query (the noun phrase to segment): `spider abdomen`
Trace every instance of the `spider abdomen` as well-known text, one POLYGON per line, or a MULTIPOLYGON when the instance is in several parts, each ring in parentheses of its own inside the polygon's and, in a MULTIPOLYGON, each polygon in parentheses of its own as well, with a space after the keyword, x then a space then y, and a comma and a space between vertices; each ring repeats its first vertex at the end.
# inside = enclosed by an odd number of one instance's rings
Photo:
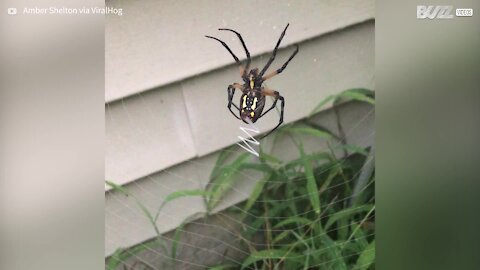
POLYGON ((265 97, 252 91, 242 95, 240 99, 241 110, 240 111, 240 119, 244 119, 248 118, 254 123, 259 119, 262 113, 263 109, 265 105, 265 97))

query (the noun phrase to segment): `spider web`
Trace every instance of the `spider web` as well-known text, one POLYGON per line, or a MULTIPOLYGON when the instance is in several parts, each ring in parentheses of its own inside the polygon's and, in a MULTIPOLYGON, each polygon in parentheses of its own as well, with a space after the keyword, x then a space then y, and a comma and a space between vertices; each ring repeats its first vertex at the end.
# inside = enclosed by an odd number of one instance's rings
MULTIPOLYGON (((236 230, 243 227, 251 227, 251 224, 242 223, 233 216, 223 211, 219 211, 214 216, 232 226, 225 226, 217 222, 211 222, 200 219, 193 219, 189 221, 187 226, 207 229, 200 232, 183 227, 176 230, 183 235, 176 242, 179 247, 178 252, 190 249, 190 253, 215 258, 222 258, 235 265, 235 269, 240 269, 244 258, 249 256, 250 252, 239 246, 235 240, 242 235, 236 230), (230 251, 234 251, 235 256, 231 256, 222 251, 214 248, 218 246, 225 247, 230 251), (197 240, 198 244, 183 240, 185 235, 197 240), (202 241, 208 241, 210 245, 201 244, 202 241), (222 233, 223 238, 218 238, 218 232, 222 233)), ((174 264, 177 269, 208 269, 214 265, 206 258, 195 258, 187 259, 179 253, 174 260, 156 245, 147 242, 140 243, 135 247, 141 247, 142 251, 137 253, 133 248, 125 249, 123 253, 128 255, 124 261, 122 257, 117 257, 121 262, 119 269, 155 269, 169 269, 174 264), (202 263, 202 259, 209 262, 208 264, 202 263)), ((107 206, 105 212, 109 215, 114 216, 139 231, 151 233, 152 227, 145 227, 145 222, 139 222, 140 220, 144 221, 147 217, 138 211, 138 205, 125 203, 123 199, 125 195, 114 190, 110 190, 105 193, 114 202, 120 204, 126 209, 134 214, 137 219, 132 220, 122 217, 122 214, 107 206)), ((126 188, 133 187, 141 191, 141 196, 135 195, 147 209, 157 209, 159 205, 149 205, 149 198, 154 198, 159 196, 143 186, 140 180, 128 184, 126 188)), ((172 181, 182 181, 189 182, 194 187, 206 187, 187 174, 179 174, 170 168, 160 170, 172 177, 172 181)), ((344 137, 348 137, 353 134, 371 118, 374 112, 374 107, 363 115, 358 116, 359 120, 355 125, 346 128, 344 137)), ((136 233, 123 230, 119 228, 106 224, 106 230, 122 239, 136 239, 136 233)), ((260 239, 242 239, 250 246, 256 246, 259 250, 269 247, 260 239)), ((246 198, 250 195, 234 185, 230 190, 228 196, 238 196, 246 198)), ((247 181, 258 182, 258 176, 247 171, 240 171, 239 174, 247 181)), ((210 163, 203 163, 202 158, 183 161, 199 167, 211 167, 210 163)), ((173 231, 161 236, 160 240, 168 245, 172 244, 173 231)), ((159 182, 152 176, 145 177, 172 192, 177 191, 159 182)), ((362 142, 369 142, 376 132, 372 131, 359 140, 362 142)), ((309 194, 303 196, 293 197, 285 200, 267 201, 278 203, 286 202, 290 200, 300 200, 309 194)), ((344 204, 353 198, 345 198, 341 200, 331 202, 327 207, 336 204, 344 204)), ((252 215, 243 211, 242 207, 233 204, 230 208, 246 215, 252 215)), ((332 261, 326 261, 321 264, 309 266, 320 269, 328 265, 332 261)), ((166 213, 161 213, 162 219, 175 219, 175 217, 166 213)), ((107 238, 105 241, 121 248, 121 244, 107 238)), ((275 216, 270 218, 284 220, 293 216, 275 216)), ((128 112, 128 104, 121 100, 121 107, 128 112)), ((136 129, 135 125, 129 121, 134 132, 143 133, 144 131, 136 129)), ((299 218, 311 213, 314 209, 298 214, 299 218)), ((364 164, 373 163, 373 157, 369 156, 364 164)), ((108 118, 110 108, 107 103, 106 113, 108 118)), ((347 181, 354 181, 359 177, 356 175, 347 181)), ((281 233, 287 229, 271 229, 281 233)), ((223 153, 231 150, 221 149, 217 153, 223 153)), ((322 235, 316 235, 305 239, 309 240, 322 235)), ((369 186, 365 186, 363 190, 359 190, 357 195, 365 190, 369 186)), ((279 116, 280 112, 277 105, 276 111, 279 116)), ((337 186, 328 186, 328 189, 336 188, 337 186)), ((342 142, 337 141, 333 146, 338 145, 342 142)), ((363 237, 372 237, 372 233, 363 237)), ((247 269, 254 269, 251 264, 247 269)), ((139 97, 143 98, 143 94, 139 93, 139 97)), ((260 228, 259 232, 266 231, 260 228)), ((221 264, 222 260, 216 263, 221 264)), ((132 155, 132 159, 137 158, 132 155)), ((374 217, 373 213, 370 218, 374 217)))

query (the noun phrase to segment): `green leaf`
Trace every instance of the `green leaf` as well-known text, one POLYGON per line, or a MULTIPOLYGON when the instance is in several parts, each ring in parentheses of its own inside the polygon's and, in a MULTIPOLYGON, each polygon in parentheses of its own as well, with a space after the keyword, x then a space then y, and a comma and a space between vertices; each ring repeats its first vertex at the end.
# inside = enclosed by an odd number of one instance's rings
POLYGON ((348 236, 349 228, 348 224, 347 219, 339 219, 337 222, 338 226, 337 227, 337 237, 336 241, 340 241, 338 242, 344 241, 346 240, 348 236))
POLYGON ((375 206, 374 204, 371 208, 358 225, 353 230, 350 236, 343 244, 342 250, 350 240, 356 235, 356 231, 360 229, 362 224, 364 223, 375 210, 375 206))
POLYGON ((305 246, 306 250, 306 252, 304 252, 308 255, 304 256, 305 257, 305 261, 303 262, 304 268, 302 269, 307 270, 308 270, 309 266, 310 256, 310 247, 302 236, 299 235, 293 231, 292 232, 299 241, 301 243, 305 246))
POLYGON ((373 240, 361 254, 357 260, 355 267, 352 269, 359 270, 367 270, 374 261, 375 259, 375 240, 373 240))
POLYGON ((280 164, 284 163, 279 159, 277 158, 262 151, 261 151, 259 155, 260 160, 269 161, 273 163, 280 164))
POLYGON ((314 122, 309 119, 305 119, 304 121, 298 122, 308 127, 313 128, 320 131, 324 132, 328 134, 332 137, 338 140, 341 140, 341 138, 337 135, 327 128, 314 122))
POLYGON ((333 136, 330 133, 317 129, 309 127, 294 127, 286 130, 288 132, 296 134, 302 134, 309 135, 324 139, 329 139, 333 136))
POLYGON ((261 172, 268 173, 273 171, 271 167, 266 164, 260 163, 243 163, 239 168, 239 170, 246 169, 256 170, 261 172))
POLYGON ((270 174, 266 175, 261 179, 261 180, 257 182, 252 192, 249 197, 245 206, 243 210, 244 211, 244 215, 247 213, 257 200, 263 190, 264 187, 266 182, 268 181, 271 176, 270 174))
POLYGON ((366 102, 373 105, 375 104, 375 100, 369 95, 373 95, 373 91, 361 88, 356 88, 358 89, 350 89, 343 92, 338 95, 337 96, 334 101, 334 105, 351 100, 366 102))
POLYGON ((287 260, 290 259, 297 260, 297 261, 303 257, 302 255, 292 252, 288 250, 276 249, 271 249, 269 250, 265 250, 254 252, 248 257, 246 258, 242 264, 242 265, 241 269, 245 269, 248 266, 258 261, 260 261, 270 259, 283 259, 287 260))
POLYGON ((320 188, 319 194, 323 194, 323 192, 327 190, 330 184, 337 174, 339 174, 340 170, 338 166, 339 165, 330 165, 333 166, 333 167, 330 172, 328 177, 327 178, 323 183, 320 188))
POLYGON ((331 95, 326 98, 318 104, 310 114, 310 116, 321 111, 324 106, 329 102, 333 100, 333 104, 334 106, 347 101, 354 100, 359 101, 366 102, 373 105, 375 102, 374 98, 372 98, 374 95, 374 91, 368 89, 360 88, 356 88, 354 89, 349 89, 342 92, 336 95, 331 95))
POLYGON ((304 152, 303 145, 300 145, 300 150, 301 158, 303 159, 304 163, 305 174, 307 181, 307 190, 310 200, 311 204, 313 208, 317 214, 320 214, 320 205, 319 192, 314 175, 312 166, 312 162, 306 158, 306 156, 304 152))
POLYGON ((114 190, 116 190, 120 192, 126 196, 130 196, 130 192, 129 194, 128 190, 121 186, 113 182, 107 180, 104 182, 114 190))
POLYGON ((315 114, 321 110, 323 106, 338 96, 334 95, 330 95, 319 103, 312 111, 309 116, 313 116, 311 115, 315 114))
POLYGON ((147 249, 151 249, 155 248, 160 244, 155 241, 151 241, 143 244, 140 244, 136 246, 126 249, 122 248, 119 248, 108 258, 106 268, 108 270, 116 270, 120 265, 122 263, 139 253, 147 249))
POLYGON ((332 215, 331 215, 326 224, 324 227, 326 231, 335 223, 339 220, 349 218, 349 217, 359 213, 366 212, 370 211, 372 209, 373 205, 366 205, 362 206, 353 208, 349 208, 339 211, 332 215))
POLYGON ((331 159, 331 155, 328 153, 322 152, 318 152, 320 153, 317 153, 305 155, 305 157, 293 160, 285 164, 285 169, 288 170, 304 164, 305 159, 311 161, 325 160, 329 160, 331 159))
POLYGON ((168 203, 174 200, 182 197, 201 196, 208 196, 212 193, 211 192, 197 189, 198 190, 182 190, 171 193, 166 197, 160 206, 157 212, 154 220, 157 221, 159 215, 164 206, 168 203))
POLYGON ((355 243, 355 245, 360 249, 356 250, 355 249, 355 253, 359 253, 365 249, 366 249, 368 245, 367 236, 364 231, 364 230, 360 228, 361 229, 355 230, 355 229, 358 224, 354 222, 352 222, 350 228, 351 226, 351 231, 354 232, 354 238, 352 238, 356 241, 351 241, 351 243, 355 243))
MULTIPOLYGON (((121 186, 117 184, 110 181, 105 181, 107 185, 108 185, 114 190, 116 190, 122 193, 127 196, 132 197, 139 208, 140 206, 140 208, 154 229, 158 237, 162 236, 156 224, 156 218, 158 217, 153 217, 149 210, 146 207, 139 199, 128 191, 128 190, 121 186)), ((164 242, 162 242, 164 241, 160 242, 162 250, 167 254, 168 254, 168 252, 164 242)))
POLYGON ((187 220, 186 220, 180 224, 181 225, 176 228, 172 241, 171 254, 172 263, 175 264, 176 260, 177 251, 181 233, 182 232, 187 220))
POLYGON ((319 263, 324 269, 347 269, 345 259, 342 255, 339 245, 328 236, 329 235, 325 233, 320 235, 321 244, 319 249, 311 251, 311 253, 315 260, 315 263, 319 263), (321 255, 326 255, 324 256, 321 255))
POLYGON ((198 190, 184 190, 178 191, 171 193, 167 196, 163 202, 163 204, 165 204, 173 200, 183 197, 198 196, 203 196, 208 195, 211 193, 210 192, 203 190, 196 189, 198 190))
POLYGON ((110 186, 111 188, 120 192, 127 196, 131 197, 135 200, 136 204, 140 207, 142 211, 146 216, 149 220, 151 224, 155 227, 155 221, 149 210, 134 196, 126 189, 123 187, 117 184, 110 181, 106 181, 106 184, 110 186))
POLYGON ((210 176, 210 179, 214 179, 219 176, 218 175, 222 168, 223 163, 225 162, 228 157, 234 153, 233 148, 233 146, 229 147, 228 147, 221 151, 217 159, 213 169, 210 176))
POLYGON ((235 175, 243 165, 244 162, 249 158, 250 154, 248 153, 243 153, 238 157, 229 165, 222 168, 219 172, 218 176, 211 184, 209 188, 210 196, 208 196, 207 205, 209 211, 214 208, 219 201, 226 193, 232 187, 235 175))
POLYGON ((119 248, 111 255, 107 262, 107 270, 115 270, 124 260, 122 257, 122 255, 123 249, 119 248))
MULTIPOLYGON (((249 226, 247 226, 247 234, 248 236, 252 236, 257 233, 258 230, 265 224, 266 218, 262 217, 256 219, 249 223, 249 226)), ((268 211, 268 217, 278 217, 280 212, 289 207, 287 206, 289 205, 282 203, 277 203, 270 207, 268 211)))
POLYGON ((291 231, 290 230, 286 230, 284 231, 283 231, 279 234, 276 236, 275 237, 272 241, 273 244, 275 244, 284 239, 290 234, 291 234, 291 231))
POLYGON ((278 223, 272 228, 276 229, 290 224, 296 224, 297 226, 304 225, 310 225, 313 221, 310 220, 306 218, 300 217, 291 217, 278 223))

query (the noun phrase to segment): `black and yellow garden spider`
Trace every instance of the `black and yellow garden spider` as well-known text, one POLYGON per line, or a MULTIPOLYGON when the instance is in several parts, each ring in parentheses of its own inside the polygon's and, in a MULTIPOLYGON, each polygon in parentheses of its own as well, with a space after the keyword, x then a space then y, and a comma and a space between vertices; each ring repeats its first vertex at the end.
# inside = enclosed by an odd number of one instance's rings
POLYGON ((275 128, 262 137, 265 137, 278 128, 283 122, 285 99, 279 92, 262 85, 263 82, 282 72, 298 52, 300 48, 295 44, 296 49, 282 67, 264 76, 264 74, 274 60, 279 46, 285 34, 289 24, 287 24, 280 37, 274 49, 270 58, 261 71, 256 68, 249 70, 251 61, 250 54, 242 37, 239 33, 234 30, 224 28, 218 29, 232 32, 237 35, 245 51, 247 58, 245 68, 226 43, 219 39, 211 36, 205 36, 208 38, 214 39, 220 42, 234 58, 240 69, 240 74, 245 84, 235 83, 229 85, 227 89, 228 93, 228 108, 235 117, 248 124, 247 119, 254 123, 274 108, 275 108, 278 100, 281 100, 281 110, 279 122, 275 128), (235 93, 235 89, 241 90, 243 94, 240 99, 241 108, 232 101, 235 93), (262 113, 265 105, 265 96, 272 96, 274 100, 272 105, 269 109, 262 113), (239 112, 240 117, 233 112, 231 106, 233 105, 239 112))

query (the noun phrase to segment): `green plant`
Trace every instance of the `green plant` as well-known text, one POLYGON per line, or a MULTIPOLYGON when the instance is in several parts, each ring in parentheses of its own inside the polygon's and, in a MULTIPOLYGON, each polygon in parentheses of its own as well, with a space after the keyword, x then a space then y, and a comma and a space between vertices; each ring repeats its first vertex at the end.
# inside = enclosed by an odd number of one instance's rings
MULTIPOLYGON (((286 162, 260 149, 260 162, 249 162, 249 153, 236 154, 232 147, 221 152, 210 175, 210 182, 206 190, 191 190, 174 192, 168 196, 155 214, 150 213, 136 197, 135 200, 157 232, 157 241, 161 242, 161 237, 155 225, 159 214, 164 205, 184 196, 203 196, 209 213, 229 193, 237 176, 245 170, 255 170, 261 172, 262 176, 256 184, 248 199, 239 206, 230 207, 229 211, 238 212, 246 229, 240 237, 250 252, 241 265, 229 263, 215 266, 212 270, 229 269, 374 269, 375 253, 375 240, 374 231, 375 217, 374 166, 374 151, 345 143, 342 126, 338 126, 339 134, 335 134, 316 124, 310 117, 296 123, 283 126, 277 133, 273 141, 274 146, 281 137, 287 137, 297 146, 298 154, 297 158, 286 162), (303 139, 305 135, 328 142, 328 151, 306 153, 303 139), (249 241, 260 234, 264 242, 253 245, 249 241), (345 154, 339 159, 338 150, 345 154)), ((374 104, 374 93, 366 89, 351 89, 325 99, 312 112, 311 117, 330 101, 333 105, 334 112, 338 113, 337 108, 341 103, 352 100, 374 104)), ((119 250, 108 260, 108 269, 116 269, 122 260, 140 251, 135 246, 128 254, 125 250, 119 250)), ((175 232, 173 244, 169 252, 163 243, 162 248, 172 259, 172 267, 174 266, 180 235, 183 230, 183 224, 175 232)), ((110 182, 106 183, 127 196, 131 196, 127 190, 110 182)))
MULTIPOLYGON (((298 147, 298 158, 286 163, 260 150, 260 164, 237 163, 237 168, 252 168, 263 172, 263 176, 257 183, 247 201, 242 204, 239 211, 237 207, 232 209, 242 215, 246 230, 241 239, 252 239, 254 235, 262 234, 265 242, 260 245, 253 245, 246 240, 245 245, 250 249, 250 254, 241 265, 222 265, 223 269, 373 269, 375 256, 374 223, 375 202, 374 189, 374 172, 367 173, 373 162, 373 153, 358 146, 346 144, 340 137, 345 135, 335 135, 323 128, 315 125, 308 118, 298 123, 284 126, 277 136, 288 136, 298 147), (329 141, 330 150, 316 153, 306 154, 302 140, 299 135, 310 136, 329 141), (339 149, 350 153, 339 159, 334 151, 339 149), (334 147, 330 142, 333 138, 342 142, 334 147), (358 181, 361 175, 367 181, 358 181)), ((314 113, 331 100, 335 107, 344 101, 355 100, 374 104, 373 92, 363 89, 352 89, 328 98, 320 103, 320 107, 315 108, 314 113)))

